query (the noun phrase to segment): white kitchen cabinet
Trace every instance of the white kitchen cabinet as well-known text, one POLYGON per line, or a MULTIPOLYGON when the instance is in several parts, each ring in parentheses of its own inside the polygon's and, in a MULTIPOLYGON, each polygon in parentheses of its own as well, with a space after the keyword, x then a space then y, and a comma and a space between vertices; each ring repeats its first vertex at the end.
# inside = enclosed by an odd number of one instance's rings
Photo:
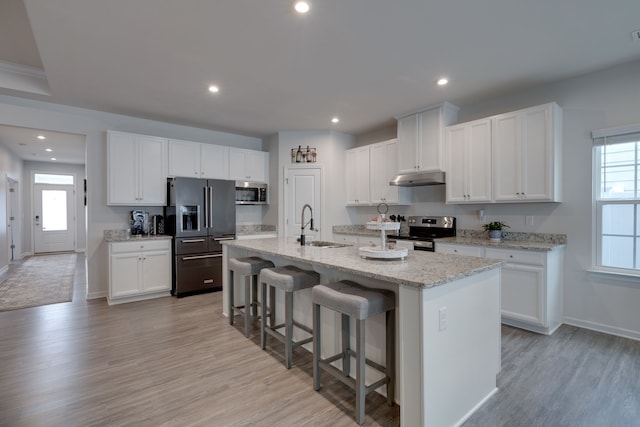
POLYGON ((404 187, 393 186, 388 183, 397 176, 397 156, 398 150, 396 138, 388 141, 370 145, 370 188, 371 202, 374 204, 382 203, 393 204, 409 204, 409 196, 408 189, 404 187))
POLYGON ((260 151, 233 148, 229 148, 229 179, 239 181, 268 182, 268 157, 269 153, 260 151))
POLYGON ((367 205, 371 203, 370 194, 370 146, 363 146, 345 151, 346 165, 346 182, 347 204, 352 205, 367 205))
POLYGON ((152 298, 169 295, 171 290, 172 273, 171 268, 171 239, 162 239, 160 240, 134 240, 109 243, 109 304, 114 304, 152 298))
POLYGON ((444 140, 444 128, 454 123, 457 118, 458 107, 446 102, 438 106, 397 118, 398 152, 398 173, 407 173, 421 171, 445 171, 444 140))
POLYGON ((563 322, 563 303, 562 270, 564 251, 562 247, 547 251, 538 251, 489 247, 436 242, 435 249, 437 253, 453 254, 498 259, 508 261, 502 268, 501 279, 501 311, 502 323, 539 333, 551 335, 563 322))
POLYGON ((561 188, 562 181, 561 172, 561 154, 562 111, 556 103, 547 104, 499 115, 492 118, 493 136, 493 197, 496 202, 538 202, 545 201, 560 202, 562 197, 561 188))
POLYGON ((167 150, 167 140, 163 138, 112 131, 108 131, 107 138, 108 205, 142 206, 161 206, 166 204, 167 150))
POLYGON ((492 179, 491 156, 492 145, 491 138, 491 119, 483 119, 448 127, 445 131, 445 139, 447 167, 446 203, 483 203, 492 201, 492 179))
POLYGON ((209 179, 229 179, 229 160, 228 147, 211 144, 177 140, 169 140, 168 144, 169 158, 168 166, 169 168, 168 175, 176 177, 189 177, 209 179))

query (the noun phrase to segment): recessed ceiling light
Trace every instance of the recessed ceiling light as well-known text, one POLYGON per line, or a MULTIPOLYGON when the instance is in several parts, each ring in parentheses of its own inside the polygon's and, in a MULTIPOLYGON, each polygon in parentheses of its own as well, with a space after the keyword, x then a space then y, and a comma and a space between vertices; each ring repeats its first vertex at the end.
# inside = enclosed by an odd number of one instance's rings
POLYGON ((56 161, 57 159, 54 157, 51 158, 52 161, 56 161))
POLYGON ((210 85, 212 86, 209 86, 208 90, 213 93, 218 93, 219 91, 219 87, 214 85, 210 85))
POLYGON ((42 135, 38 135, 37 138, 41 140, 47 139, 46 138, 46 137, 42 135))
POLYGON ((50 152, 54 151, 50 148, 46 148, 45 151, 50 152))
POLYGON ((440 86, 444 86, 448 84, 448 79, 443 77, 443 78, 438 79, 437 84, 440 86))
POLYGON ((333 117, 331 120, 331 122, 335 124, 335 123, 339 123, 340 119, 337 117, 333 117))
POLYGON ((310 9, 310 3, 307 1, 299 0, 294 3, 294 8, 298 13, 303 14, 307 13, 310 9))

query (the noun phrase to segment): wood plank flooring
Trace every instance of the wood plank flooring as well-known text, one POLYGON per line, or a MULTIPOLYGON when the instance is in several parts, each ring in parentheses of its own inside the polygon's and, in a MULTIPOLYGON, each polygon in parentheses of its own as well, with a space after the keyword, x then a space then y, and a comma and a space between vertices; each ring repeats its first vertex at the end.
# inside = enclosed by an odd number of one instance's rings
MULTIPOLYGON (((85 284, 84 257, 79 257, 73 302, 0 313, 0 426, 353 426, 353 394, 347 387, 325 376, 320 393, 312 389, 310 354, 303 349, 295 349, 293 369, 287 371, 282 364, 282 345, 270 339, 271 351, 260 351, 257 334, 249 341, 243 337, 241 318, 232 328, 221 314, 221 292, 178 299, 170 297, 109 307, 104 300, 84 301, 85 284)), ((564 325, 551 338, 503 326, 503 369, 498 378, 500 391, 466 422, 466 426, 637 426, 640 419, 640 343, 564 325)), ((399 426, 399 407, 388 407, 383 398, 375 393, 367 397, 366 426, 399 426)))

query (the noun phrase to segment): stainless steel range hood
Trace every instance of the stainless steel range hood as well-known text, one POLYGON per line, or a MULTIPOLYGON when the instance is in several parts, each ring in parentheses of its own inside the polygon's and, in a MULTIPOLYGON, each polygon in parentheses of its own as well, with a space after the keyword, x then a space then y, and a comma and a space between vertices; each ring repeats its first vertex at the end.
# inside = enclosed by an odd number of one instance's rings
POLYGON ((389 185, 410 187, 413 186, 417 186, 438 185, 445 184, 445 172, 430 171, 432 172, 416 172, 398 175, 395 179, 389 182, 389 185))

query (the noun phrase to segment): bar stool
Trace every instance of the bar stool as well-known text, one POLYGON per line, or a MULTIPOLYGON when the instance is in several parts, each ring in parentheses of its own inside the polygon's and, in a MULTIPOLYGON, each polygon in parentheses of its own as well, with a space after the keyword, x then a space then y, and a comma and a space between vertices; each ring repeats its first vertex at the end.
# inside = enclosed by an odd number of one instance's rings
POLYGON ((319 274, 313 271, 303 270, 295 266, 290 265, 280 267, 263 269, 260 273, 260 278, 262 297, 262 301, 266 301, 266 292, 268 286, 271 292, 269 300, 269 324, 267 324, 267 316, 262 316, 261 323, 261 348, 265 350, 267 333, 285 344, 285 365, 288 370, 291 366, 293 346, 299 346, 312 341, 312 337, 295 342, 293 340, 293 326, 312 334, 311 329, 293 320, 293 292, 311 287, 319 283, 319 274), (285 323, 276 325, 275 292, 276 288, 285 292, 285 323), (282 328, 286 329, 284 335, 277 331, 282 328))
POLYGON ((356 397, 355 410, 356 421, 362 426, 364 419, 366 395, 383 385, 387 384, 387 404, 394 405, 395 365, 395 298, 393 292, 383 290, 366 288, 350 281, 344 281, 315 286, 312 290, 313 316, 313 367, 314 389, 319 390, 321 386, 321 369, 337 378, 355 390, 356 397), (380 313, 386 313, 386 368, 365 358, 365 319, 380 313), (342 352, 324 359, 321 358, 320 306, 342 313, 342 352), (368 386, 365 383, 365 363, 385 374, 383 378, 368 386), (355 353, 350 347, 349 317, 354 317, 356 321, 356 346, 355 353), (355 380, 350 377, 350 356, 355 356, 356 360, 355 380), (342 371, 334 367, 331 363, 342 358, 342 371))
MULTIPOLYGON (((258 257, 254 256, 253 257, 235 258, 228 259, 229 281, 229 290, 228 294, 229 310, 229 324, 234 325, 234 316, 236 312, 244 315, 244 335, 249 338, 251 324, 257 317, 257 308, 259 304, 257 300, 257 278, 261 270, 265 268, 274 267, 273 262, 258 257), (234 273, 243 277, 245 286, 244 299, 244 305, 235 305, 234 290, 235 286, 234 281, 234 273), (251 279, 247 282, 247 276, 251 279)), ((264 315, 264 308, 261 313, 264 315)))

